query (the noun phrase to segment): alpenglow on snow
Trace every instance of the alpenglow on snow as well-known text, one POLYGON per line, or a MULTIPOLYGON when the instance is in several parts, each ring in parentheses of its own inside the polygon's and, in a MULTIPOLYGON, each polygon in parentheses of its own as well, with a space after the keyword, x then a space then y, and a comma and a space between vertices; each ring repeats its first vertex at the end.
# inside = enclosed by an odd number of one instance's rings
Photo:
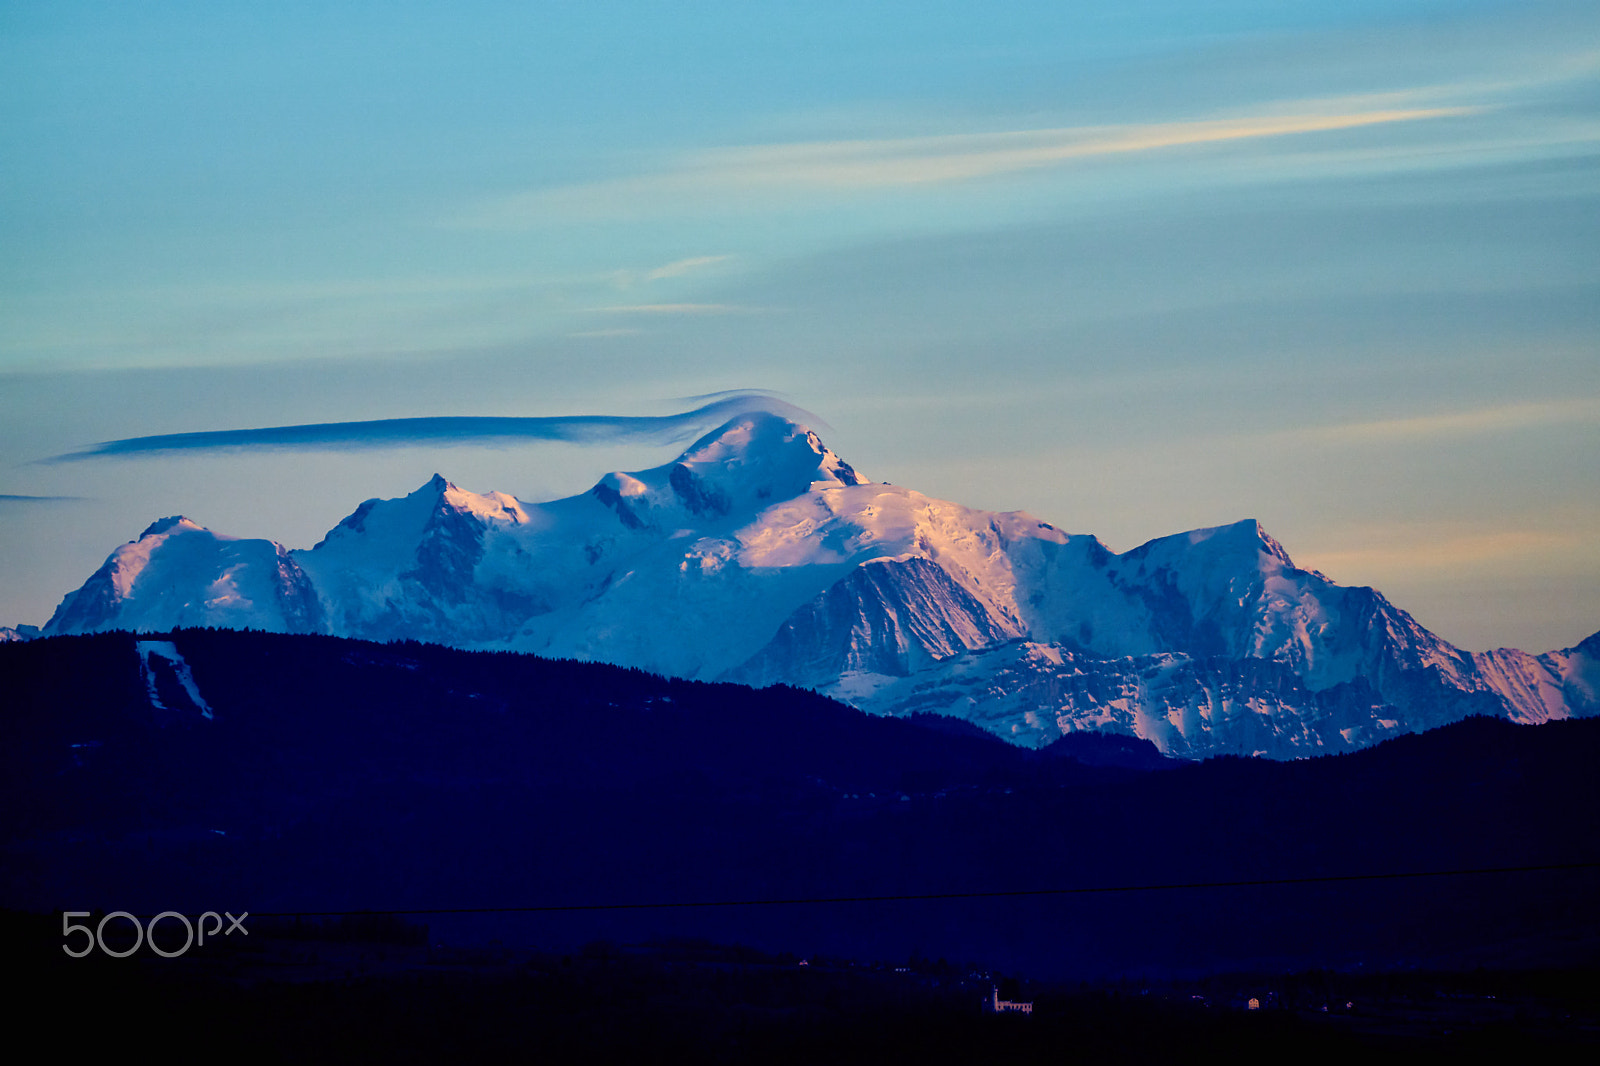
POLYGON ((1516 650, 1466 653, 1433 635, 1371 588, 1339 586, 1319 573, 1296 568, 1285 550, 1252 520, 1164 537, 1117 555, 1091 535, 1068 534, 1024 512, 979 511, 862 477, 806 427, 771 413, 736 416, 663 467, 603 476, 588 493, 543 504, 462 490, 438 475, 404 498, 365 501, 310 550, 218 535, 182 517, 162 519, 120 549, 55 611, 43 634, 210 626, 418 641, 611 662, 678 677, 811 687, 877 714, 929 712, 963 718, 1015 743, 1040 746, 1070 731, 1096 730, 1144 737, 1174 757, 1230 753, 1286 758, 1352 749, 1479 713, 1530 722, 1600 713, 1600 632, 1573 648, 1536 655, 1516 650))

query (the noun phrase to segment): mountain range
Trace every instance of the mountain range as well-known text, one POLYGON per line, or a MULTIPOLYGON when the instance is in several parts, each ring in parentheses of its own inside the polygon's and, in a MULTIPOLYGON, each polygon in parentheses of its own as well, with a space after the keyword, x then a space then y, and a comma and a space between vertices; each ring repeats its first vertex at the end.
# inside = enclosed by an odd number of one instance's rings
POLYGON ((804 426, 772 413, 746 413, 707 434, 671 463, 644 471, 608 473, 582 495, 540 504, 462 490, 438 475, 404 498, 363 502, 310 550, 217 534, 182 516, 162 519, 120 548, 51 616, 43 635, 211 627, 425 642, 614 663, 674 677, 809 687, 874 713, 951 715, 1030 748, 1085 730, 1142 737, 1170 756, 1259 755, 1280 759, 1350 750, 1480 713, 1526 723, 1600 714, 1600 632, 1566 650, 1465 652, 1434 635, 1372 588, 1340 586, 1315 570, 1304 570, 1253 520, 1159 538, 1119 555, 1089 534, 1069 534, 1024 512, 980 511, 865 478, 804 426))

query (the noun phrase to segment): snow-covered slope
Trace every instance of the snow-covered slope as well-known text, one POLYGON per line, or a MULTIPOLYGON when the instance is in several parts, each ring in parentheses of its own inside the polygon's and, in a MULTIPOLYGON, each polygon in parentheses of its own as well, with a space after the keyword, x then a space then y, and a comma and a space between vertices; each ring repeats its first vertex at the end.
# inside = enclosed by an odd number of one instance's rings
POLYGON ((1171 754, 1260 753, 1282 757, 1363 746, 1383 737, 1485 712, 1530 721, 1600 711, 1600 644, 1537 656, 1506 650, 1474 656, 1442 642, 1370 588, 1345 588, 1303 569, 1253 520, 1161 538, 1119 556, 1091 536, 1067 534, 1025 513, 987 513, 864 479, 804 427, 772 414, 748 414, 703 437, 672 463, 640 472, 607 474, 586 494, 542 504, 461 490, 438 475, 404 499, 366 501, 312 549, 289 552, 270 542, 222 539, 182 519, 165 520, 122 549, 51 618, 46 633, 206 624, 324 632, 374 639, 404 638, 614 662, 683 677, 808 685, 883 714, 927 710, 957 714, 1020 743, 1046 743, 1065 732, 1096 728, 1147 737, 1171 754))
POLYGON ((835 543, 813 543, 808 531, 828 520, 828 499, 865 481, 823 446, 812 432, 774 415, 741 417, 699 441, 674 462, 651 470, 606 475, 586 494, 545 504, 524 504, 502 494, 474 495, 437 478, 402 500, 367 501, 312 550, 294 555, 322 592, 334 632, 373 637, 408 636, 454 644, 501 647, 556 656, 607 660, 683 676, 712 678, 755 652, 793 608, 842 576, 860 560, 860 552, 835 543))
POLYGON ((269 540, 241 539, 218 535, 179 515, 154 522, 137 539, 117 548, 89 580, 64 600, 42 631, 46 635, 87 632, 106 629, 160 630, 186 626, 208 626, 290 632, 325 632, 319 600, 305 574, 281 545, 269 540))

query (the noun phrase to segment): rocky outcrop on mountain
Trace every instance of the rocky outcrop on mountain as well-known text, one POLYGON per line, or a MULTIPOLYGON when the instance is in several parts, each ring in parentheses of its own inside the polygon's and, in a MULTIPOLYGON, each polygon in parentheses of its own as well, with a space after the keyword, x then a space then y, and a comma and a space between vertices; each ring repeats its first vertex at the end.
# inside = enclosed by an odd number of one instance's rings
POLYGON ((1023 637, 1024 629, 1014 618, 1000 617, 928 559, 879 560, 858 567, 795 612, 782 624, 773 640, 751 660, 727 674, 726 679, 755 684, 786 682, 797 677, 820 679, 864 673, 901 677, 956 654, 1023 637))

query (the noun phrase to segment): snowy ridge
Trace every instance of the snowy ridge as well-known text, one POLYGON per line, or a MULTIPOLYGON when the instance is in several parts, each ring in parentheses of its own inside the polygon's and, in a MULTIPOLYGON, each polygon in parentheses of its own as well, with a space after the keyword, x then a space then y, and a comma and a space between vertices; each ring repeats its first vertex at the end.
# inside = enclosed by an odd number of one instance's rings
POLYGON ((325 632, 319 600, 307 576, 282 546, 270 540, 241 539, 217 535, 184 517, 176 516, 153 522, 138 539, 119 547, 81 588, 67 597, 43 629, 44 634, 87 632, 111 628, 168 629, 186 626, 210 626, 292 632, 325 632))
POLYGON ((543 504, 465 491, 438 475, 404 498, 363 502, 312 549, 289 552, 273 542, 220 537, 183 518, 164 519, 118 551, 51 618, 45 634, 205 625, 329 633, 380 640, 402 638, 618 663, 676 676, 803 685, 889 715, 927 709, 962 716, 1019 743, 1044 744, 1067 732, 1093 728, 1146 737, 1172 755, 1198 756, 1223 751, 1284 757, 1361 747, 1383 737, 1485 712, 1529 723, 1600 711, 1600 640, 1538 656, 1510 649, 1473 655, 1441 641, 1371 588, 1347 588, 1294 565, 1287 551, 1252 520, 1164 537, 1117 555, 1090 535, 1070 535, 1024 512, 986 513, 862 477, 808 429, 773 414, 735 417, 662 467, 604 475, 587 493, 543 504))
POLYGON ((1516 649, 1500 649, 1471 655, 1478 679, 1485 688, 1501 696, 1516 709, 1508 716, 1520 722, 1535 723, 1574 715, 1585 716, 1600 714, 1600 634, 1595 634, 1575 648, 1536 656, 1516 649))
POLYGON ((207 719, 214 718, 213 711, 201 695, 195 682, 189 665, 172 642, 166 641, 145 640, 134 642, 140 665, 140 675, 146 685, 148 697, 153 708, 160 710, 168 709, 160 698, 156 671, 151 662, 152 658, 163 660, 170 665, 179 684, 193 705, 207 719))

